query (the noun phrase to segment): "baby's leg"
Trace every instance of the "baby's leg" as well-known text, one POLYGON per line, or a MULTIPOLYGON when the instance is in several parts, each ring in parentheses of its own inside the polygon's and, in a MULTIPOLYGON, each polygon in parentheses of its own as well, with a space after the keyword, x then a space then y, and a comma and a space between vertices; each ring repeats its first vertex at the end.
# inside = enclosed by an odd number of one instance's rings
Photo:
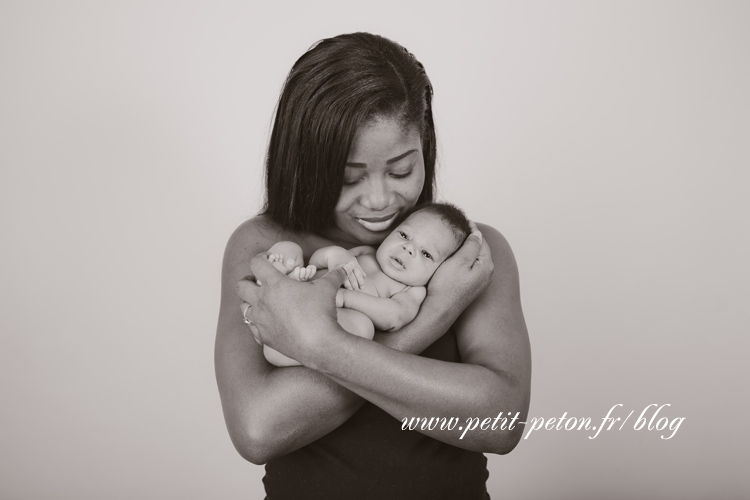
MULTIPOLYGON (((365 315, 359 311, 342 308, 337 308, 337 315, 338 321, 342 328, 348 332, 367 339, 372 339, 374 336, 374 327, 372 321, 365 315)), ((300 366, 301 364, 293 359, 286 356, 267 346, 264 346, 264 355, 267 361, 273 365, 279 367, 300 366)))
POLYGON ((348 332, 363 338, 370 339, 374 337, 375 330, 372 321, 364 314, 362 312, 351 309, 341 308, 337 308, 337 315, 338 323, 348 332))
POLYGON ((263 348, 265 359, 270 363, 275 366, 281 367, 296 366, 300 366, 301 364, 295 360, 284 355, 264 344, 263 348))

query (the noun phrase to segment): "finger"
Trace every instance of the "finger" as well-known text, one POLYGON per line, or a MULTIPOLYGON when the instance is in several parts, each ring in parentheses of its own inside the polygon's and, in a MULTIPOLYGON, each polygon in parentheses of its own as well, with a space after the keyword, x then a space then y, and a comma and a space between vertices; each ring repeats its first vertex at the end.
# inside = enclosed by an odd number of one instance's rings
POLYGON ((473 220, 469 220, 469 225, 471 229, 471 231, 470 235, 474 235, 478 237, 481 244, 482 240, 483 242, 483 237, 481 232, 476 225, 473 220))
POLYGON ((263 283, 272 283, 286 276, 278 270, 268 261, 267 257, 268 253, 264 251, 264 253, 259 254, 252 259, 250 263, 250 269, 257 280, 263 283))
POLYGON ((472 267, 477 263, 492 262, 491 251, 486 241, 483 241, 481 246, 480 251, 472 267))
POLYGON ((483 239, 481 233, 478 229, 469 235, 464 243, 454 255, 472 264, 479 256, 483 245, 483 239))
POLYGON ((356 277, 358 284, 358 289, 360 289, 364 286, 365 274, 361 267, 357 267, 359 268, 355 268, 354 273, 356 277))
POLYGON ((243 301, 240 306, 243 318, 249 319, 248 312, 251 306, 248 302, 243 301))
POLYGON ((239 281, 236 286, 236 291, 239 297, 246 303, 255 303, 256 295, 257 291, 259 287, 251 276, 249 276, 239 281))
POLYGON ((263 344, 261 340, 260 339, 259 331, 257 327, 253 322, 249 326, 251 332, 255 341, 261 346, 263 346, 263 344))

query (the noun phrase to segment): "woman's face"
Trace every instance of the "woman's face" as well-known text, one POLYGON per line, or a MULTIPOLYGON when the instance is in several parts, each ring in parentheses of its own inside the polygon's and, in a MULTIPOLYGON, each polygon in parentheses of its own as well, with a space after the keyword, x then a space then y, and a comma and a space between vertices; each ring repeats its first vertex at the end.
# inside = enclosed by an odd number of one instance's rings
POLYGON ((335 210, 333 231, 338 239, 357 245, 379 245, 393 228, 393 223, 400 213, 415 205, 424 187, 425 171, 421 137, 416 127, 404 128, 397 120, 378 118, 361 128, 355 136, 346 165, 341 194, 335 210))

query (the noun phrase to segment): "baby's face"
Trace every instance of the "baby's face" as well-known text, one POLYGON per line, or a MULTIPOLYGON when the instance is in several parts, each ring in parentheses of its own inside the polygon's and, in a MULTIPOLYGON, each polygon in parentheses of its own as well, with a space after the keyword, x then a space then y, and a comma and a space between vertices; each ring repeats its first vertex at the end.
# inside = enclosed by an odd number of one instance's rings
POLYGON ((376 260, 385 274, 396 281, 412 286, 425 286, 437 268, 456 248, 458 244, 449 225, 437 215, 423 211, 419 211, 410 216, 387 236, 376 252, 376 260))

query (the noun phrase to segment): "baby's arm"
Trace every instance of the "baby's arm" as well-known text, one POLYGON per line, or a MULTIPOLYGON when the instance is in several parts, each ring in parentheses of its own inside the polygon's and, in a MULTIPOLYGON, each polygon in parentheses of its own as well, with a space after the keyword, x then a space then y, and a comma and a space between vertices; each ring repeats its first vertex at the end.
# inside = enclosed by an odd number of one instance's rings
POLYGON ((350 250, 337 246, 322 247, 314 253, 309 260, 309 264, 320 268, 335 269, 342 266, 346 271, 348 278, 344 283, 345 287, 351 290, 359 290, 364 284, 364 279, 366 275, 357 261, 356 256, 368 253, 374 253, 373 247, 356 247, 350 250))
POLYGON ((281 241, 274 244, 269 250, 268 260, 273 264, 276 269, 293 279, 300 281, 306 281, 313 277, 316 271, 315 267, 311 265, 304 267, 303 252, 299 244, 289 241, 281 241))
POLYGON ((361 312, 370 318, 377 329, 383 331, 397 330, 409 323, 415 318, 426 295, 426 287, 411 287, 388 298, 376 297, 363 292, 344 289, 340 289, 337 294, 337 306, 356 310, 361 312))

